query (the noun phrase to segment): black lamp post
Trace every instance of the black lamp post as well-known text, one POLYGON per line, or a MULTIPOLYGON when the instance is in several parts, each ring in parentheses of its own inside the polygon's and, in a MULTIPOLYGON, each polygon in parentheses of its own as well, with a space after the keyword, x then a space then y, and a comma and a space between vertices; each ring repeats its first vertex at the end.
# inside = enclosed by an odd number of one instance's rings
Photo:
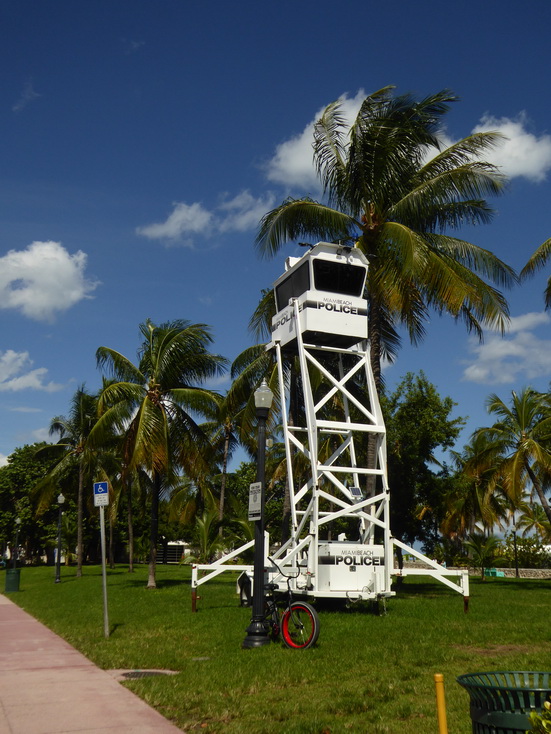
POLYGON ((17 565, 18 555, 18 550, 19 540, 18 542, 19 534, 19 530, 21 522, 20 517, 15 517, 15 540, 13 552, 13 569, 16 569, 17 565))
POLYGON ((261 483, 260 496, 260 517, 255 523, 255 541, 252 614, 251 622, 247 630, 247 634, 242 644, 242 648, 248 649, 263 646, 270 643, 266 625, 263 620, 264 614, 264 515, 265 493, 265 465, 266 443, 266 423, 273 398, 273 394, 264 379, 261 385, 254 393, 256 410, 256 416, 258 420, 257 471, 257 482, 261 483))
POLYGON ((60 569, 61 547, 61 537, 62 515, 62 508, 65 501, 65 498, 61 492, 57 497, 58 509, 59 507, 58 516, 58 526, 57 545, 56 566, 55 583, 60 583, 60 569))

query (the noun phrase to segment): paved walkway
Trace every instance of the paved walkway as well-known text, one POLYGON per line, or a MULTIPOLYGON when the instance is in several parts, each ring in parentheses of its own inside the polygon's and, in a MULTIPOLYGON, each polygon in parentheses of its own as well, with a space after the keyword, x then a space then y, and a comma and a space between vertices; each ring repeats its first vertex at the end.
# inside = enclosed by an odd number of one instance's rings
POLYGON ((0 594, 0 734, 77 734, 83 732, 90 734, 182 734, 181 730, 169 722, 160 714, 119 683, 108 673, 99 669, 67 643, 12 602, 7 596, 0 594))

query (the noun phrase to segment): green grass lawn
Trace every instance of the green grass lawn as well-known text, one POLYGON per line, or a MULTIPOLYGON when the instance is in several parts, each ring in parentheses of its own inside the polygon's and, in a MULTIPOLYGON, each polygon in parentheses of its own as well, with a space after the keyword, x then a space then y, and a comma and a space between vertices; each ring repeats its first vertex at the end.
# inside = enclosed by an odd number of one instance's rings
POLYGON ((464 615, 462 597, 435 583, 408 579, 396 598, 389 600, 385 617, 371 614, 366 605, 337 610, 318 603, 321 631, 317 647, 304 651, 287 650, 280 643, 253 650, 240 649, 251 614, 250 609, 240 608, 235 593, 235 575, 230 572, 201 587, 197 614, 191 614, 190 569, 176 566, 158 566, 158 590, 146 590, 147 567, 141 567, 132 575, 123 567, 108 572, 110 639, 104 639, 100 567, 86 567, 82 579, 76 579, 74 569, 62 568, 62 583, 54 584, 54 568, 22 568, 20 592, 9 594, 11 599, 71 643, 102 668, 179 670, 179 675, 145 678, 125 684, 184 730, 244 734, 304 734, 354 732, 365 734, 437 734, 433 674, 444 673, 449 734, 470 734, 469 698, 454 678, 463 673, 497 670, 551 670, 550 581, 503 579, 471 580, 470 612, 464 615))

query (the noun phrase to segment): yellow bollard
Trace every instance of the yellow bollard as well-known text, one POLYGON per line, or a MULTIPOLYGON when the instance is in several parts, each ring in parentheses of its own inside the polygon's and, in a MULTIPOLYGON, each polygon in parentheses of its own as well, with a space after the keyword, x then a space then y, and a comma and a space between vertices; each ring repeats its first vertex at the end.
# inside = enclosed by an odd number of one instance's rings
POLYGON ((438 722, 438 734, 448 734, 445 700, 444 685, 444 678, 442 674, 434 674, 435 687, 436 691, 437 716, 438 722))

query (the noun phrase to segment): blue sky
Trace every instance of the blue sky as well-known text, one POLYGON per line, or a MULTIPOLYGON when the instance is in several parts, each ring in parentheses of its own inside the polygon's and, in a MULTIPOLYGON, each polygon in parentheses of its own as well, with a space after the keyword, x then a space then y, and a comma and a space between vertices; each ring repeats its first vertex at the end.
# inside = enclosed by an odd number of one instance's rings
MULTIPOLYGON (((232 359, 253 341, 246 327, 261 293, 283 270, 284 257, 303 252, 290 243, 274 260, 260 260, 252 246, 259 218, 288 195, 319 194, 311 165, 311 125, 322 108, 339 97, 351 112, 363 96, 387 84, 421 97, 447 87, 460 96, 447 117, 446 138, 454 141, 482 127, 502 130, 509 139, 492 158, 511 177, 507 194, 491 202, 498 212, 492 224, 459 233, 520 270, 537 246, 550 236, 551 104, 547 53, 551 6, 548 2, 396 2, 263 2, 113 0, 4 0, 0 5, 0 462, 18 446, 46 438, 50 418, 67 412, 72 394, 82 382, 92 391, 101 384, 94 351, 103 344, 134 358, 139 344, 138 324, 148 318, 158 322, 180 318, 211 325, 214 351, 232 359)), ((482 346, 449 318, 433 317, 424 343, 414 349, 404 341, 397 363, 384 372, 390 388, 407 372, 423 369, 442 394, 458 402, 457 415, 469 417, 463 438, 488 421, 483 402, 492 391, 504 398, 527 384, 546 390, 551 376, 551 318, 542 307, 547 271, 507 294, 513 318, 505 339, 489 332, 482 346)), ((224 391, 229 381, 213 385, 224 391)))

